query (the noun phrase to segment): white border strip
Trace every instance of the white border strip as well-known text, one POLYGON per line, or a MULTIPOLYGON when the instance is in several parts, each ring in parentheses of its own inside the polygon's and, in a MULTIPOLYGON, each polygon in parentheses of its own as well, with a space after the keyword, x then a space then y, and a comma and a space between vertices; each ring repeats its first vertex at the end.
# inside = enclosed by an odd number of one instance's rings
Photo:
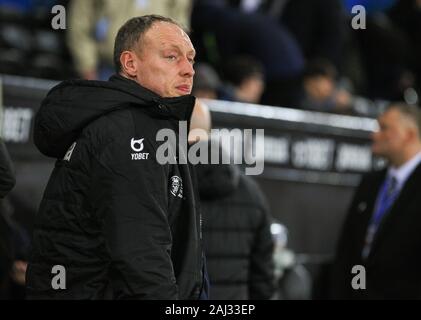
POLYGON ((291 122, 319 125, 345 129, 373 132, 378 128, 377 120, 365 117, 348 116, 344 115, 329 114, 312 111, 306 111, 297 109, 259 105, 236 102, 204 99, 204 101, 209 107, 211 111, 216 112, 234 114, 269 119, 279 120, 291 122))

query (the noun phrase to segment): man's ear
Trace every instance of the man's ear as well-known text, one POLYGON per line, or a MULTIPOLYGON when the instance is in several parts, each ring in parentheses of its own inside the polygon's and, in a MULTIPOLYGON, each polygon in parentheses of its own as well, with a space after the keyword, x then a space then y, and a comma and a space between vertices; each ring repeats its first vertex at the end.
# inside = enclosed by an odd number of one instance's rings
POLYGON ((136 56, 134 52, 130 51, 123 51, 120 56, 120 58, 121 68, 124 73, 131 77, 136 77, 137 73, 138 66, 136 56))
POLYGON ((405 131, 406 137, 406 141, 410 143, 418 139, 419 133, 419 132, 416 126, 411 124, 407 126, 405 131))

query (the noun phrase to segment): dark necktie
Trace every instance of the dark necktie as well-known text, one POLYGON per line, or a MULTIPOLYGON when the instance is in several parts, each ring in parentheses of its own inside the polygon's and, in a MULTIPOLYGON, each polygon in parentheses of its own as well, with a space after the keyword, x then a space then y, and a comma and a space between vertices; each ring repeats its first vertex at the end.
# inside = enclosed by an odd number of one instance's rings
POLYGON ((398 185, 396 177, 392 176, 388 176, 382 186, 380 192, 378 200, 376 204, 376 208, 369 225, 366 236, 365 243, 362 253, 363 258, 367 258, 368 255, 371 249, 371 245, 378 228, 384 216, 389 210, 393 204, 398 194, 398 185))

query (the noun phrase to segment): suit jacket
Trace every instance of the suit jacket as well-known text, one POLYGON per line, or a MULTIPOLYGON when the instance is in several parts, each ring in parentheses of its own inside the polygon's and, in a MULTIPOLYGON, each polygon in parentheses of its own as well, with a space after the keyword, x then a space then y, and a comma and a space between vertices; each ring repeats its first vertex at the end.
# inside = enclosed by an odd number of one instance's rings
POLYGON ((416 168, 409 177, 389 211, 383 217, 373 240, 370 253, 366 260, 362 259, 361 254, 365 240, 366 232, 372 216, 378 192, 386 176, 387 170, 370 173, 364 176, 356 192, 348 212, 338 244, 336 256, 332 269, 331 286, 331 297, 337 299, 412 299, 421 298, 421 163, 416 168), (354 290, 351 285, 351 280, 357 275, 350 273, 354 265, 361 265, 365 267, 366 275, 366 290, 354 290))

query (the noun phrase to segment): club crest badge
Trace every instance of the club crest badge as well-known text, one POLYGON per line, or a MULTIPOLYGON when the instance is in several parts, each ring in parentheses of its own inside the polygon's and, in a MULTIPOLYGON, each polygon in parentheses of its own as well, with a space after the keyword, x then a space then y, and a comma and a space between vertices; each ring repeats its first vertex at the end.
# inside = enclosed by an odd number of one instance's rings
POLYGON ((180 177, 176 176, 172 176, 170 180, 170 192, 173 196, 181 198, 183 198, 183 187, 182 180, 180 177))

